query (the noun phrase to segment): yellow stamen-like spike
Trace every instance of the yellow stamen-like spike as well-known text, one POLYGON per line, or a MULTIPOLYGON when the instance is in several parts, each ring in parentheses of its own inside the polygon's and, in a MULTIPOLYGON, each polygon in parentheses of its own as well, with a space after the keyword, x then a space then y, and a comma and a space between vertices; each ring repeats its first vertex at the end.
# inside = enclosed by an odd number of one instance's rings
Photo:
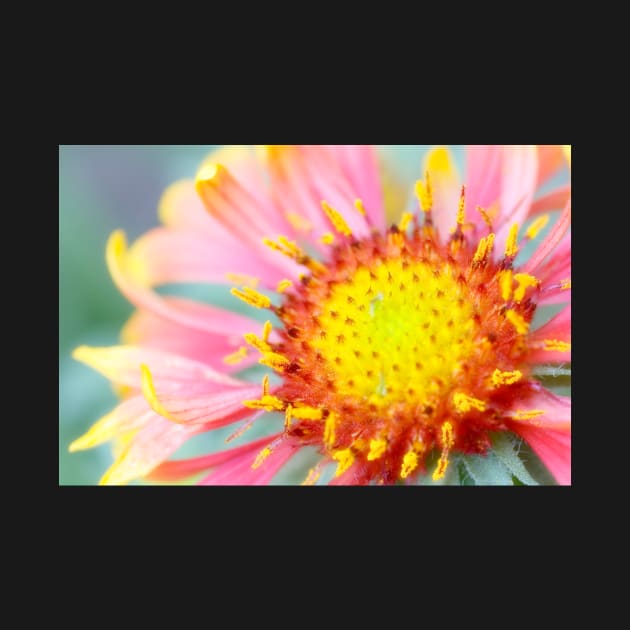
POLYGON ((365 208, 361 199, 355 199, 354 204, 354 205, 357 210, 362 216, 366 216, 366 212, 365 208))
POLYGON ((372 461, 377 459, 381 457, 386 451, 387 445, 387 441, 383 439, 372 439, 370 442, 370 449, 367 458, 368 461, 372 461))
POLYGON ((264 325, 263 328, 263 336, 262 338, 265 343, 267 343, 271 332, 272 330, 272 326, 271 322, 267 320, 264 325))
POLYGON ((558 340, 554 339, 548 339, 544 341, 544 350, 549 351, 554 351, 565 352, 571 350, 571 343, 558 340))
POLYGON ((561 281, 561 290, 564 290, 571 289, 571 279, 565 279, 561 281))
POLYGON ((244 336, 245 341, 251 346, 253 347, 263 354, 271 351, 271 346, 263 340, 253 333, 245 333, 244 336))
POLYGON ((292 417, 293 417, 292 413, 293 409, 292 405, 289 403, 286 408, 285 413, 285 421, 284 426, 286 430, 289 426, 290 426, 292 417))
POLYGON ((144 396, 154 411, 160 415, 174 422, 178 422, 162 404, 157 397, 155 388, 150 370, 145 364, 140 364, 141 376, 141 389, 144 396))
POLYGON ((285 279, 281 281, 280 281, 277 286, 277 292, 282 293, 283 293, 289 288, 294 285, 293 284, 290 280, 286 279, 285 279))
POLYGON ((255 277, 242 274, 230 273, 226 273, 226 279, 230 281, 243 287, 249 287, 253 289, 257 287, 259 283, 259 279, 255 277))
POLYGON ((480 206, 476 206, 476 210, 480 213, 485 223, 488 227, 491 231, 492 229, 492 223, 490 218, 486 210, 480 206))
POLYGON ((320 237, 320 242, 325 243, 323 244, 331 245, 334 243, 335 239, 334 235, 329 232, 324 234, 320 237))
POLYGON ((335 432, 336 414, 332 411, 327 418, 325 423, 324 430, 323 439, 326 445, 330 447, 334 444, 335 440, 335 432))
POLYGON ((306 478, 301 485, 307 486, 314 485, 321 475, 321 469, 317 466, 310 469, 308 474, 306 478))
POLYGON ((268 396, 269 394, 269 376, 265 375, 263 378, 262 384, 262 388, 263 396, 268 396))
POLYGON ((300 215, 296 213, 292 212, 287 212, 286 217, 290 224, 298 231, 307 232, 313 228, 312 223, 300 215))
POLYGON ((532 240, 536 238, 539 233, 547 224, 549 220, 550 216, 546 214, 537 218, 529 227, 526 232, 527 237, 532 240))
POLYGON ((510 385, 518 381, 522 378, 522 374, 519 370, 509 371, 502 371, 497 368, 494 371, 491 377, 491 382, 494 387, 498 387, 502 385, 510 385))
POLYGON ((495 238, 495 233, 491 233, 484 237, 480 240, 475 253, 473 257, 473 264, 480 264, 485 261, 488 257, 493 247, 495 238))
POLYGON ((233 287, 230 292, 235 296, 242 300, 249 305, 258 308, 269 308, 271 304, 270 298, 248 287, 246 287, 241 291, 233 287))
POLYGON ((432 476, 433 481, 437 481, 444 477, 444 476, 449 464, 449 461, 445 453, 443 453, 438 461, 436 468, 432 476))
POLYGON ((400 231, 402 232, 406 231, 413 218, 413 214, 409 212, 404 212, 406 213, 403 213, 400 221, 398 226, 400 231))
POLYGON ((259 363, 267 366, 273 369, 278 371, 282 371, 290 362, 287 358, 280 354, 272 352, 267 352, 259 359, 259 363))
POLYGON ((239 363, 247 357, 248 351, 247 347, 241 346, 239 349, 223 358, 223 362, 229 365, 235 365, 239 363))
POLYGON ((537 410, 517 410, 511 417, 517 420, 527 420, 545 414, 545 410, 537 410))
POLYGON ((510 309, 505 312, 505 315, 508 320, 515 328, 518 334, 526 334, 529 328, 529 325, 520 314, 513 310, 510 309))
POLYGON ((351 449, 344 449, 339 451, 338 451, 333 454, 333 459, 339 462, 335 474, 336 477, 338 477, 342 474, 347 471, 354 461, 354 455, 351 449))
MULTIPOLYGON (((454 436, 454 430, 451 422, 447 421, 443 423, 441 429, 441 433, 443 448, 449 449, 453 446, 455 441, 454 436)), ((482 402, 481 400, 476 402, 482 402)))
POLYGON ((353 234, 342 215, 336 210, 330 206, 326 201, 321 201, 321 206, 325 213, 328 218, 332 224, 336 231, 346 236, 350 236, 353 234))
POLYGON ((250 468, 254 469, 258 468, 264 461, 272 452, 272 450, 268 445, 258 454, 254 462, 250 468))
POLYGON ((519 249, 517 243, 519 226, 516 222, 510 229, 507 239, 505 249, 505 257, 511 258, 515 256, 519 249))
POLYGON ((461 392, 456 392, 453 397, 453 403, 457 411, 464 413, 469 411, 474 408, 479 411, 483 411, 487 408, 487 404, 483 401, 467 395, 461 392))
POLYGON ((289 240, 283 236, 278 236, 278 243, 268 238, 263 238, 262 242, 272 249, 296 261, 297 263, 305 266, 314 273, 320 273, 325 271, 325 266, 321 263, 308 256, 297 244, 289 240))
POLYGON ((317 420, 322 418, 323 413, 322 409, 306 406, 302 407, 294 407, 292 410, 292 417, 300 419, 310 419, 317 420))
POLYGON ((269 412, 274 411, 280 411, 284 410, 284 402, 275 396, 269 395, 263 395, 260 400, 246 400, 242 402, 244 406, 251 409, 262 409, 269 412))
POLYGON ((457 214, 456 217, 456 221, 457 225, 461 228, 464 224, 465 210, 465 188, 466 187, 462 186, 461 194, 460 196, 457 214))
POLYGON ((196 176, 196 184, 199 185, 199 183, 204 182, 210 183, 216 180, 217 177, 224 168, 223 166, 217 163, 204 163, 197 173, 196 176))
POLYGON ((432 194, 429 177, 427 172, 427 182, 426 184, 421 180, 416 181, 415 188, 415 193, 419 201, 422 210, 426 213, 432 211, 432 194))
POLYGON ((499 271, 499 284, 501 292, 502 299, 506 301, 510 299, 512 291, 513 277, 512 271, 510 269, 499 271))
POLYGON ((518 273, 514 275, 514 279, 519 285, 514 292, 514 298, 516 302, 520 302, 524 298, 527 288, 532 287, 538 286, 539 283, 538 279, 531 275, 526 273, 518 273))
POLYGON ((118 425, 115 421, 116 415, 116 410, 104 416, 91 426, 87 432, 72 442, 69 447, 69 452, 74 452, 91 448, 99 445, 115 437, 118 425))
POLYGON ((400 473, 400 478, 403 479, 407 478, 417 467, 419 462, 418 455, 413 449, 404 454, 401 470, 400 473))

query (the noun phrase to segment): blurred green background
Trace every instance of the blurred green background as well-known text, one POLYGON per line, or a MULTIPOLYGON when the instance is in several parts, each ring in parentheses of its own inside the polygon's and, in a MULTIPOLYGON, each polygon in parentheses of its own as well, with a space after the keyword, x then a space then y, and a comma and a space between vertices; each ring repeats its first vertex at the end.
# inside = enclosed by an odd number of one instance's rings
MULTIPOLYGON (((164 189, 178 179, 194 177, 199 164, 218 145, 59 145, 59 453, 59 485, 95 485, 112 461, 109 445, 73 454, 68 453, 68 445, 88 429, 91 424, 113 408, 118 401, 108 380, 71 358, 71 351, 79 345, 109 345, 118 343, 119 330, 132 312, 132 307, 117 291, 107 271, 104 256, 106 240, 113 230, 123 228, 130 243, 148 229, 157 225, 157 204, 164 189)), ((409 184, 418 176, 422 155, 428 146, 383 146, 383 153, 395 159, 403 179, 409 184)))
MULTIPOLYGON (((72 359, 70 352, 79 345, 111 345, 119 343, 119 330, 132 312, 132 307, 118 292, 109 276, 104 257, 106 240, 114 229, 124 228, 130 243, 147 230, 157 225, 157 204, 164 190, 177 179, 194 177, 199 164, 218 145, 89 145, 59 145, 59 481, 59 485, 95 485, 112 462, 110 446, 106 445, 83 452, 68 454, 68 445, 87 430, 90 425, 115 406, 117 399, 109 382, 90 368, 72 359)), ((411 200, 413 183, 421 174, 422 157, 430 145, 380 145, 379 151, 394 167, 398 178, 408 191, 407 199, 411 200)), ((233 428, 198 446, 199 452, 189 451, 187 455, 209 452, 208 445, 218 444, 233 428)), ((450 145, 462 173, 463 145, 450 145)), ((555 182, 568 179, 566 170, 555 182)), ((248 434, 254 437, 255 428, 248 434)))

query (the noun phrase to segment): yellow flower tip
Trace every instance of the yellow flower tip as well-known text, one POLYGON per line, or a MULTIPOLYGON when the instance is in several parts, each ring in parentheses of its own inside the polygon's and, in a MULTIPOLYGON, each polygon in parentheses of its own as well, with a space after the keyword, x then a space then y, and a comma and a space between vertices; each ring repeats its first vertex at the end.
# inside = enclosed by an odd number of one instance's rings
POLYGON ((409 212, 404 212, 406 213, 403 213, 400 221, 398 226, 400 231, 401 232, 405 232, 413 219, 413 214, 409 212))
POLYGON ((334 235, 332 233, 328 232, 321 236, 319 240, 324 244, 329 245, 333 244, 335 239, 334 235))
POLYGON ((106 261, 109 269, 111 270, 123 257, 127 250, 127 239, 124 230, 118 229, 113 232, 108 239, 106 246, 106 261))
POLYGON ((285 279, 281 281, 280 281, 277 286, 277 292, 282 293, 283 293, 289 288, 294 285, 293 284, 290 280, 286 279, 285 279))
POLYGON ((532 223, 528 228, 526 232, 526 236, 532 241, 547 224, 549 221, 550 217, 549 213, 544 215, 542 215, 532 222, 532 223))
POLYGON ((314 485, 321 475, 321 471, 318 467, 314 467, 309 470, 308 475, 301 485, 306 486, 314 485))
POLYGON ((258 308, 269 308, 271 304, 270 298, 248 287, 244 287, 243 291, 233 288, 229 291, 236 297, 237 297, 249 305, 258 308))
POLYGON ((366 216, 366 211, 364 206, 362 200, 357 198, 354 202, 354 205, 357 210, 362 216, 366 216))
POLYGON ((410 450, 405 454, 403 458, 403 462, 400 473, 400 478, 403 479, 407 478, 417 467, 419 462, 417 454, 414 450, 410 450))
POLYGON ((418 180, 415 184, 415 193, 418 200, 420 204, 421 208, 425 213, 430 211, 432 208, 432 196, 431 191, 429 185, 425 185, 422 180, 418 180))
POLYGON ((519 249, 517 243, 519 226, 516 222, 510 229, 506 243, 505 248, 505 257, 511 258, 515 256, 519 249))
POLYGON ((491 382, 494 387, 498 387, 504 385, 510 385, 515 383, 522 378, 522 372, 518 370, 510 371, 502 371, 497 368, 494 371, 491 377, 491 382))
POLYGON ((333 459, 339 462, 335 473, 335 477, 338 477, 348 470, 354 461, 354 455, 351 449, 344 449, 338 451, 333 454, 333 459))
POLYGON ((151 407, 156 413, 165 418, 174 422, 179 422, 163 405, 158 399, 157 395, 150 370, 146 364, 140 364, 141 376, 141 389, 145 398, 151 407))
POLYGON ((202 165, 196 175, 195 182, 197 187, 205 183, 211 183, 218 175, 222 167, 220 164, 210 162, 202 165))
POLYGON ((569 168, 571 165, 571 145, 562 145, 563 151, 569 165, 569 168))
MULTIPOLYGON (((441 430, 441 435, 443 447, 446 449, 450 449, 454 444, 455 440, 454 435, 454 431, 452 423, 448 421, 443 423, 441 430)), ((485 402, 484 407, 485 409, 485 402)))
POLYGON ((432 476, 433 481, 437 481, 443 478, 449 465, 449 461, 447 457, 443 454, 440 458, 437 465, 435 470, 432 476))
POLYGON ((322 199, 321 204, 322 209, 337 232, 346 236, 351 236, 352 234, 351 230, 341 213, 328 204, 328 203, 322 199))
POLYGON ((268 446, 263 449, 259 453, 256 458, 251 467, 253 469, 257 469, 272 452, 272 449, 268 446))
POLYGON ((382 457, 386 450, 387 446, 386 440, 382 439, 372 439, 370 442, 370 449, 367 458, 368 461, 373 461, 382 457))
POLYGON ((451 175, 454 174, 453 164, 449 150, 446 147, 440 146, 430 150, 426 158, 426 166, 427 170, 451 175))
POLYGON ((503 270, 499 273, 499 283, 502 299, 507 302, 510 298, 512 293, 513 275, 511 269, 503 270))
POLYGON ((193 181, 189 179, 181 179, 168 186, 162 195, 158 203, 158 216, 161 223, 165 224, 169 224, 173 214, 176 212, 177 208, 176 200, 183 191, 193 184, 193 181))
POLYGON ((483 401, 467 395, 461 392, 456 392, 453 397, 453 404, 458 412, 463 413, 470 411, 471 409, 475 409, 479 411, 483 411, 487 408, 487 404, 483 401))
POLYGON ((526 334, 529 328, 529 324, 525 320, 520 314, 513 310, 510 309, 505 312, 505 315, 509 322, 513 325, 516 330, 517 334, 526 334))
POLYGON ((229 365, 235 365, 241 362, 247 357, 248 352, 246 346, 241 346, 239 349, 232 353, 223 357, 223 362, 229 365))

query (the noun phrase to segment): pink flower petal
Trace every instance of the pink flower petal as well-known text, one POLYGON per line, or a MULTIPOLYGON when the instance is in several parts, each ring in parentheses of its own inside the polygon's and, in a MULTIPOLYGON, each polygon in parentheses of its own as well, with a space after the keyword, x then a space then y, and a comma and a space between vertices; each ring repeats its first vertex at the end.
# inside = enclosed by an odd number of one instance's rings
POLYGON ((571 433, 571 398, 554 394, 542 386, 540 391, 526 400, 518 402, 509 413, 508 424, 515 430, 520 427, 525 426, 571 433), (541 415, 534 415, 534 411, 543 411, 541 415))
POLYGON ((122 341, 126 344, 150 347, 201 362, 221 372, 226 373, 240 370, 253 364, 258 360, 259 354, 253 351, 236 363, 226 363, 223 359, 245 345, 243 338, 244 333, 256 332, 261 328, 259 323, 244 316, 207 305, 197 304, 181 298, 170 297, 163 300, 168 305, 173 305, 177 312, 187 312, 198 315, 209 326, 214 325, 215 330, 199 330, 160 316, 146 310, 136 311, 124 326, 121 335, 122 341))
MULTIPOLYGON (((200 481, 200 485, 267 485, 279 471, 298 450, 296 446, 280 438, 275 439, 280 439, 280 443, 275 446, 272 451, 256 469, 252 467, 258 455, 253 455, 249 453, 245 453, 229 461, 218 467, 209 475, 200 481)), ((268 444, 274 442, 274 435, 267 438, 268 444)))
POLYGON ((172 460, 166 461, 157 466, 146 478, 151 481, 161 482, 166 481, 176 481, 185 479, 205 470, 219 466, 231 460, 249 457, 248 461, 252 461, 251 453, 260 451, 263 447, 280 434, 276 436, 267 436, 238 447, 224 450, 204 456, 181 460, 172 460))
MULTIPOLYGON (((285 270, 284 265, 275 266, 264 261, 242 243, 236 244, 211 238, 201 233, 161 228, 154 228, 138 239, 129 250, 125 264, 145 286, 155 286, 170 283, 203 282, 212 283, 235 284, 228 276, 236 274, 259 278, 265 286, 275 289, 278 281, 285 270)), ((283 257, 277 256, 276 262, 284 262, 283 257)), ((260 244, 262 235, 257 237, 260 244)))
MULTIPOLYGON (((369 234, 369 225, 353 204, 360 195, 348 180, 335 152, 328 147, 313 145, 269 145, 266 150, 266 160, 271 178, 271 193, 276 205, 286 213, 299 211, 310 222, 313 228, 312 240, 318 246, 318 238, 326 232, 335 232, 322 210, 321 202, 325 201, 342 215, 355 237, 365 236, 369 234)), ((366 211, 375 212, 373 208, 366 206, 366 211)))
POLYGON ((118 458, 102 478, 100 483, 104 485, 120 485, 144 476, 165 460, 193 435, 199 432, 201 428, 175 424, 156 415, 146 425, 135 434, 118 458))
POLYGON ((564 236, 570 225, 571 221, 571 200, 569 199, 562 213, 545 238, 523 267, 525 273, 535 274, 537 268, 541 265, 548 255, 552 253, 564 236))
POLYGON ((158 350, 133 346, 92 347, 82 346, 75 350, 73 356, 96 370, 115 383, 137 389, 141 389, 141 371, 140 366, 144 364, 150 367, 152 376, 155 382, 162 390, 177 391, 195 386, 206 391, 243 388, 246 384, 216 371, 204 364, 158 350))
POLYGON ((564 309, 538 329, 531 333, 529 344, 532 347, 540 346, 540 349, 532 351, 528 359, 533 365, 538 364, 562 362, 571 362, 571 351, 570 346, 566 351, 552 350, 545 350, 543 344, 545 340, 551 340, 563 342, 571 344, 571 306, 569 303, 564 309))
POLYGON ((560 485, 571 485, 571 434, 562 432, 536 428, 529 426, 523 425, 513 430, 526 440, 560 485))
POLYGON ((500 213, 495 226, 496 233, 495 250, 497 257, 503 257, 507 237, 513 224, 517 224, 521 227, 529 213, 535 192, 538 172, 538 163, 536 147, 532 145, 509 145, 503 147, 503 153, 501 181, 500 213))
MULTIPOLYGON (((433 203, 432 214, 434 223, 443 242, 449 239, 451 229, 455 227, 455 220, 461 194, 460 178, 450 151, 444 147, 435 147, 428 152, 424 159, 423 178, 425 173, 429 173, 432 191, 433 203)), ((467 204, 467 210, 471 206, 467 204)))
POLYGON ((487 211, 500 200, 501 186, 502 147, 495 145, 467 145, 466 150, 466 221, 471 222, 476 225, 483 226, 483 220, 480 214, 475 210, 478 205, 487 211))
POLYGON ((338 161, 350 185, 353 195, 363 201, 367 216, 371 225, 380 229, 385 228, 385 218, 383 208, 383 193, 380 178, 377 159, 374 147, 370 145, 332 145, 329 149, 338 161))

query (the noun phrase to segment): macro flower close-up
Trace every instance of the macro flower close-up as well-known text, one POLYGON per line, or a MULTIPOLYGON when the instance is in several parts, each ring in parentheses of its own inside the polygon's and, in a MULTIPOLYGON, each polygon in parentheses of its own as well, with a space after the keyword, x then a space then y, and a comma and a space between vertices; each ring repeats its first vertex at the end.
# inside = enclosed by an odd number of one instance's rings
POLYGON ((78 345, 71 356, 111 381, 119 403, 64 447, 73 453, 110 443, 112 458, 99 483, 106 485, 551 485, 571 485, 571 150, 569 145, 480 145, 427 147, 408 184, 391 155, 374 145, 237 145, 215 149, 188 178, 176 181, 163 192, 157 210, 160 224, 128 243, 123 224, 109 236, 105 250, 107 269, 120 294, 136 309, 122 327, 117 345, 78 345))

